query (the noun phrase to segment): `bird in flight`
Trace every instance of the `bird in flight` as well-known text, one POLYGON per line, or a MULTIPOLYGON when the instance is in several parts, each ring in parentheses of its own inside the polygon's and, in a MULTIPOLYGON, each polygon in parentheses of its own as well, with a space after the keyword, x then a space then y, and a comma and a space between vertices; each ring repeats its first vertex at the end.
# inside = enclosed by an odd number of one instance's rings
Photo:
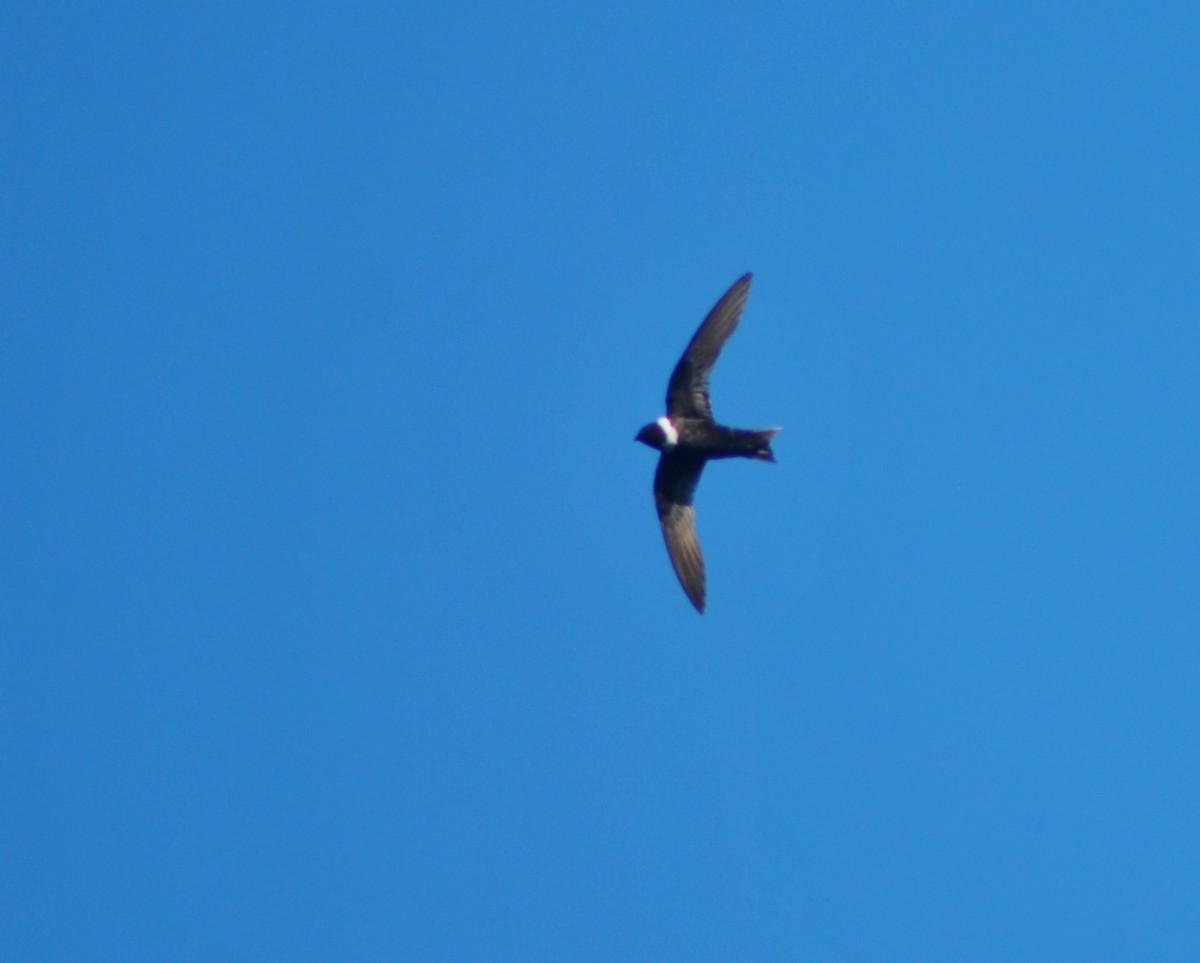
POLYGON ((712 416, 708 388, 709 375, 722 347, 737 326, 749 292, 752 276, 749 272, 735 282, 702 321, 672 373, 667 387, 666 414, 641 429, 635 439, 661 452, 653 487, 655 502, 669 557, 686 595, 700 614, 705 611, 706 583, 704 563, 695 528, 694 491, 704 467, 708 460, 739 457, 776 462, 769 442, 781 429, 736 430, 716 423, 712 416))

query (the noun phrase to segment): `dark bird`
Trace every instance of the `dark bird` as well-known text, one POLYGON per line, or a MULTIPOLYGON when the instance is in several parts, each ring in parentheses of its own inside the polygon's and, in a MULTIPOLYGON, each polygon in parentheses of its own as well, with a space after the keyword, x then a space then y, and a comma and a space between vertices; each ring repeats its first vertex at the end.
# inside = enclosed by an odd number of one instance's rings
POLYGON ((705 608, 706 590, 705 567, 695 528, 694 491, 704 467, 708 460, 739 457, 776 462, 769 442, 781 429, 736 430, 716 423, 712 416, 708 388, 709 375, 722 347, 737 326, 749 292, 752 276, 749 272, 735 282, 703 320, 674 369, 667 388, 666 415, 640 429, 635 439, 661 452, 653 486, 655 502, 669 556, 686 595, 701 614, 705 608))

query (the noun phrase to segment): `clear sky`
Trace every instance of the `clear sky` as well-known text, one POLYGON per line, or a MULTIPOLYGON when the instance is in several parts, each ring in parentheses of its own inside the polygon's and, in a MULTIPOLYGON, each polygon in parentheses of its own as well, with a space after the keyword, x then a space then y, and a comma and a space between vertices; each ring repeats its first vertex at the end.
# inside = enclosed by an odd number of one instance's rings
POLYGON ((0 956, 7 960, 1197 960, 1200 955, 1200 9, 1193 3, 473 3, 6 4, 0 19, 0 956), (714 413, 737 426, 782 425, 775 465, 725 461, 707 470, 696 505, 709 571, 709 613, 692 611, 667 563, 649 490, 656 456, 632 436, 662 412, 666 377, 700 318, 745 270, 756 274, 745 316, 713 374, 714 413))

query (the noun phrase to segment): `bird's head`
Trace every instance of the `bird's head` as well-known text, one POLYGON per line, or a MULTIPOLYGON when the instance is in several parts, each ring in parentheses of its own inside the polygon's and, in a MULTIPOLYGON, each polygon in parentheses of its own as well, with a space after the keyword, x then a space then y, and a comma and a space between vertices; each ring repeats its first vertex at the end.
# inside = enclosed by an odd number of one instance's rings
POLYGON ((634 439, 660 451, 673 448, 678 441, 678 432, 668 419, 664 416, 640 429, 634 439))

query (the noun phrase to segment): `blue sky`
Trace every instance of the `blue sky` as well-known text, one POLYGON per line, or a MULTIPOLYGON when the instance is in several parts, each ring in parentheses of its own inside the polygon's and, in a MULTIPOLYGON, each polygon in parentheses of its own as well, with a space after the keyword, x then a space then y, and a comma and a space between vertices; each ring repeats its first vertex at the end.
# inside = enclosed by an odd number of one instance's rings
POLYGON ((0 946, 6 959, 789 960, 1195 960, 1200 952, 1200 653, 1199 15, 1190 3, 427 4, 384 5, 8 5, 0 16, 0 246, 0 539, 0 946), (741 426, 782 424, 777 464, 721 463, 707 471, 696 505, 709 571, 709 613, 693 612, 668 567, 649 494, 655 456, 631 438, 662 410, 666 376, 705 310, 746 269, 756 273, 746 314, 712 378, 717 418, 741 426))

